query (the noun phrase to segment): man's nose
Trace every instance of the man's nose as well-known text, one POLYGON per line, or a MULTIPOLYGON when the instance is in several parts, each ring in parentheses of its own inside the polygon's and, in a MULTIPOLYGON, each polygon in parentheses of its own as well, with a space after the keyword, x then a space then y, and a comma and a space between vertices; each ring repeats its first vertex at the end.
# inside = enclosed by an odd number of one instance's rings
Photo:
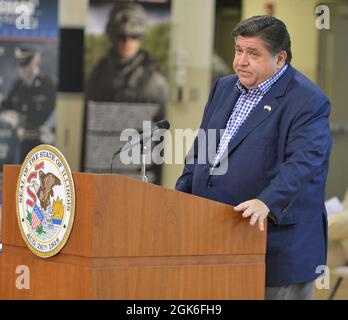
POLYGON ((248 57, 246 53, 242 53, 239 57, 239 64, 242 65, 248 65, 249 63, 248 57))

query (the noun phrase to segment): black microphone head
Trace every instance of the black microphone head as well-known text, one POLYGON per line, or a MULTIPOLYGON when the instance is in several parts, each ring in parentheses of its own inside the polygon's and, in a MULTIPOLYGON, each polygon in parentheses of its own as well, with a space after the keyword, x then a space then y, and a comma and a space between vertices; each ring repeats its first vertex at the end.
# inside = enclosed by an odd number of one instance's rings
POLYGON ((170 128, 170 124, 169 121, 165 120, 162 120, 160 121, 156 124, 159 129, 163 129, 168 130, 170 128))

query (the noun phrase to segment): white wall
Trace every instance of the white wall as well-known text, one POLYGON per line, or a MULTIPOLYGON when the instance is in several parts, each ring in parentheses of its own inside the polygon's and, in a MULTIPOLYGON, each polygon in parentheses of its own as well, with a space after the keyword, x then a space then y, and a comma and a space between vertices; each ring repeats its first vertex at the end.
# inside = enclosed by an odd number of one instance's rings
MULTIPOLYGON (((215 0, 173 0, 171 12, 172 21, 171 54, 171 61, 170 80, 172 85, 171 90, 171 99, 167 107, 167 118, 171 123, 171 132, 174 133, 174 128, 191 128, 195 129, 199 127, 206 101, 209 94, 211 83, 211 70, 214 30, 215 0), (177 87, 175 83, 175 70, 177 70, 176 62, 178 56, 183 59, 186 65, 187 81, 185 82, 182 103, 176 100, 177 87)), ((164 165, 163 176, 163 185, 170 188, 173 188, 177 179, 182 171, 184 165, 173 165, 164 165)))
MULTIPOLYGON (((70 166, 73 171, 80 171, 82 134, 83 126, 83 113, 84 95, 80 93, 72 94, 58 93, 56 102, 57 118, 57 146, 65 156, 70 166)), ((59 20, 59 26, 63 28, 84 28, 88 9, 88 0, 59 0, 59 20)))
POLYGON ((78 27, 76 28, 84 27, 87 14, 88 10, 88 6, 89 0, 59 0, 59 5, 58 3, 59 9, 59 25, 67 28, 71 28, 78 27))

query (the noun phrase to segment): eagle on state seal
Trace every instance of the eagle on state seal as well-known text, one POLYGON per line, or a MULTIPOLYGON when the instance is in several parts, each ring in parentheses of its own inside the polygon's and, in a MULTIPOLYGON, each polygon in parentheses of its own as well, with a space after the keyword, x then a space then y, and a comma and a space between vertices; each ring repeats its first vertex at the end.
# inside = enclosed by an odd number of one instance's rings
POLYGON ((50 172, 45 174, 41 169, 39 172, 39 175, 40 185, 37 194, 41 207, 45 210, 47 210, 47 208, 50 204, 50 197, 54 197, 53 187, 58 185, 62 185, 60 179, 50 172))

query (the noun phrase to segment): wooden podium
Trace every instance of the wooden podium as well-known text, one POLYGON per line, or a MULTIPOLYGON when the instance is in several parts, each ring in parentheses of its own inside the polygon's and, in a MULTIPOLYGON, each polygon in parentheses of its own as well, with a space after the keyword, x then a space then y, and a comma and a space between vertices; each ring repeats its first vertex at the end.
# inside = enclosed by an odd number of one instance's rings
POLYGON ((264 299, 266 232, 259 231, 257 226, 253 227, 229 206, 216 202, 117 175, 102 175, 79 173, 73 173, 76 192, 75 222, 68 242, 59 254, 51 258, 45 259, 34 256, 22 239, 16 217, 16 185, 20 169, 20 166, 4 166, 2 228, 3 251, 0 257, 0 299, 264 299), (28 266, 30 271, 30 289, 16 289, 16 268, 20 265, 28 266))

